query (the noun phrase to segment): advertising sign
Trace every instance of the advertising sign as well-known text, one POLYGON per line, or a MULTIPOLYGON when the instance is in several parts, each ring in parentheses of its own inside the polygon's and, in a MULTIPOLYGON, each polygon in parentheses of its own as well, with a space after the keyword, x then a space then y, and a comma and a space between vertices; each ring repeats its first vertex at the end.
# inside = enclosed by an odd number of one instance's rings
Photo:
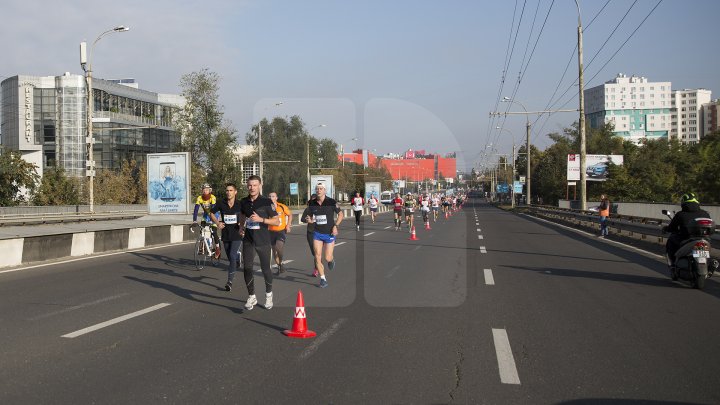
POLYGON ((190 157, 188 151, 179 153, 159 153, 147 155, 147 201, 149 214, 190 214, 190 157))
POLYGON ((406 183, 405 180, 393 180, 393 190, 396 192, 398 192, 406 187, 406 183))
POLYGON ((298 195, 298 183, 290 183, 290 195, 298 195))
MULTIPOLYGON (((624 160, 622 155, 586 155, 585 170, 587 181, 606 181, 608 174, 608 165, 611 163, 617 165, 622 165, 624 160)), ((580 180, 580 154, 569 154, 567 164, 567 181, 575 181, 580 180)))
POLYGON ((517 194, 522 194, 523 190, 523 183, 522 183, 519 181, 514 181, 513 185, 514 193, 517 194))
POLYGON ((318 183, 324 184, 326 189, 326 195, 331 198, 335 199, 333 175, 311 175, 311 192, 315 194, 315 189, 318 183))
POLYGON ((365 182, 365 199, 366 201, 374 194, 379 200, 379 198, 381 194, 381 183, 379 182, 365 182))
POLYGON ((496 186, 496 192, 499 193, 507 193, 509 192, 509 188, 507 183, 498 183, 496 186))

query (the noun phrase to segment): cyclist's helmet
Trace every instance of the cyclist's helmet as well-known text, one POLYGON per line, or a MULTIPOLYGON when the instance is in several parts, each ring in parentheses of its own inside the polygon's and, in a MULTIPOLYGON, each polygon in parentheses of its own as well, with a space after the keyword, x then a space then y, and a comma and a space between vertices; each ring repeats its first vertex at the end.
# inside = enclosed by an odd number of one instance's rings
POLYGON ((204 188, 212 189, 211 185, 208 183, 203 183, 201 187, 201 189, 206 189, 204 188))
POLYGON ((690 193, 683 194, 681 197, 681 203, 688 203, 690 202, 699 203, 699 202, 695 193, 689 192, 690 193))

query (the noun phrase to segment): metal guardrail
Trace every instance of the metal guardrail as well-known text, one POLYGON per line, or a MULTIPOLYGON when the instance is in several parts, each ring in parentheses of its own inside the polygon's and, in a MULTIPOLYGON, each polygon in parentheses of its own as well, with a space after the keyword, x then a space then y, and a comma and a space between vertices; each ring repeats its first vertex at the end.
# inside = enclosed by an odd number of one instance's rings
POLYGON ((89 206, 85 205, 59 206, 30 206, 0 207, 0 226, 34 225, 39 224, 62 223, 78 222, 98 220, 133 219, 147 215, 147 209, 145 204, 114 204, 112 205, 96 205, 94 213, 90 213, 89 206))
MULTIPOLYGON (((648 237, 656 238, 654 242, 659 243, 664 243, 670 234, 662 232, 662 227, 668 224, 670 220, 662 220, 651 218, 647 218, 627 216, 612 214, 608 220, 608 227, 615 233, 625 236, 636 237, 639 239, 651 241, 648 237)), ((551 220, 562 220, 578 225, 591 228, 599 228, 599 217, 597 213, 590 211, 582 211, 545 206, 520 207, 532 215, 545 218, 551 220)), ((713 249, 720 249, 720 228, 716 226, 716 231, 710 238, 713 249)))

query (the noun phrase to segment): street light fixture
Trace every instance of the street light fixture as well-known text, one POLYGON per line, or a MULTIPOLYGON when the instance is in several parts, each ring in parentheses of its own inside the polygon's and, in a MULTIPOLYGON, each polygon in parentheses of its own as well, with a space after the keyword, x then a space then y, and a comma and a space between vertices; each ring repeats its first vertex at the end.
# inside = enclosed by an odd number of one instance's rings
POLYGON ((308 130, 306 136, 306 141, 307 163, 307 200, 310 201, 311 191, 311 186, 310 181, 311 183, 310 170, 310 145, 309 147, 310 132, 316 128, 327 127, 327 124, 320 124, 308 130))
MULTIPOLYGON (((346 166, 345 165, 344 155, 345 155, 344 151, 343 144, 341 144, 341 151, 342 163, 342 167, 346 166)), ((353 138, 346 140, 349 141, 357 141, 358 139, 357 137, 353 137, 353 138)))
POLYGON ((100 34, 91 45, 90 52, 87 52, 86 42, 81 42, 80 47, 80 64, 86 74, 87 102, 87 133, 86 139, 87 151, 86 176, 89 177, 88 187, 89 197, 89 205, 90 213, 94 213, 94 184, 95 166, 93 154, 94 141, 93 134, 93 113, 92 80, 92 55, 95 46, 105 35, 117 32, 126 32, 131 29, 123 25, 119 25, 100 34))
MULTIPOLYGON (((258 142, 259 164, 259 175, 261 179, 264 179, 263 175, 264 173, 263 167, 262 148, 262 118, 258 125, 258 142)), ((278 102, 273 104, 276 107, 281 105, 285 102, 278 102)), ((270 107, 266 107, 263 111, 264 112, 270 107)))

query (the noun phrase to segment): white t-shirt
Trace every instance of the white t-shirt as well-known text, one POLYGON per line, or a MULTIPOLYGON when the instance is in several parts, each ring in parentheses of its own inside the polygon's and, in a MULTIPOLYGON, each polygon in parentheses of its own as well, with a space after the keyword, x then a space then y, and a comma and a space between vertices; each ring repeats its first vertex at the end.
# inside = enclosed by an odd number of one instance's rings
POLYGON ((363 201, 362 197, 355 197, 352 199, 353 209, 355 211, 360 211, 363 209, 362 204, 363 206, 363 201))
POLYGON ((369 200, 369 204, 370 208, 377 208, 378 206, 378 200, 376 198, 372 197, 369 200))

